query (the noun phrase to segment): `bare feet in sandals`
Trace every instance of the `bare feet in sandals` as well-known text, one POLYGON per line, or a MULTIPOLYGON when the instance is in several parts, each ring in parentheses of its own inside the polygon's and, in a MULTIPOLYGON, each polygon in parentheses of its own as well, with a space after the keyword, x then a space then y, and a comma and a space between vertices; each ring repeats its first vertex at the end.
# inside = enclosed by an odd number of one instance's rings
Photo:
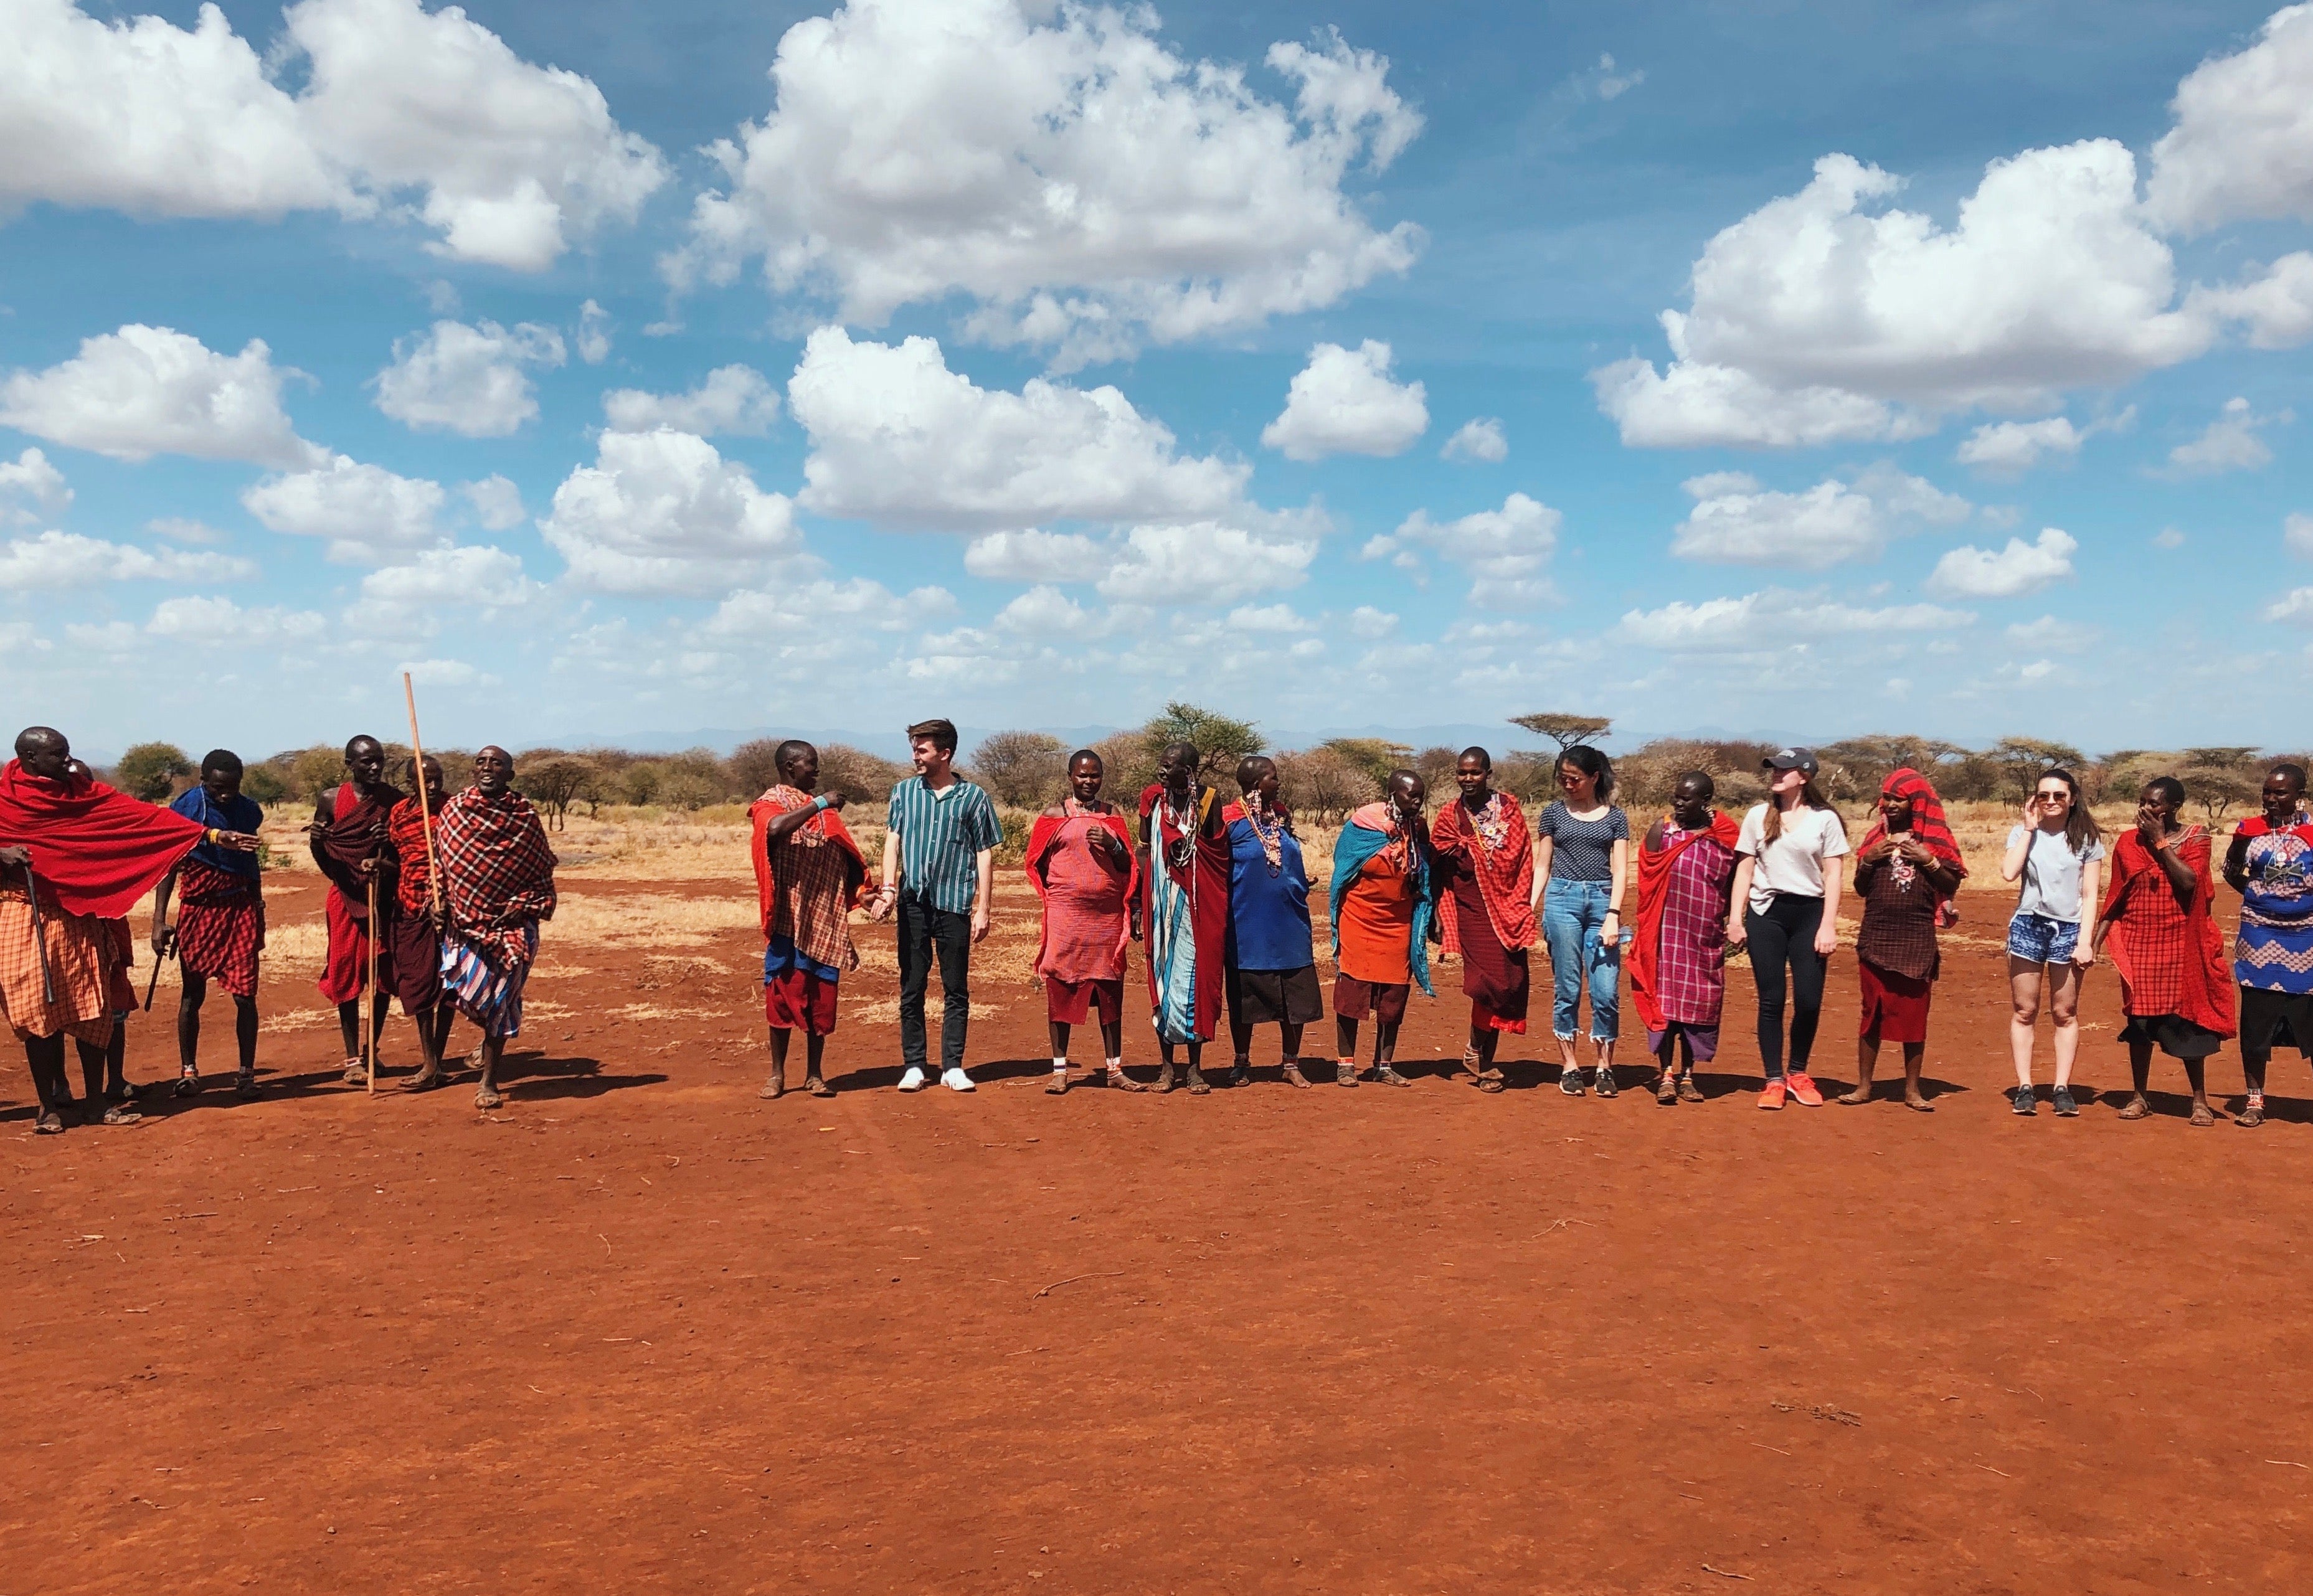
POLYGON ((502 1094, 493 1087, 485 1085, 477 1092, 474 1104, 479 1110, 489 1110, 500 1108, 505 1101, 502 1094))
POLYGON ((783 1070, 774 1069, 759 1091, 759 1098, 764 1100, 778 1100, 785 1094, 786 1089, 783 1070))
POLYGON ((1121 1065, 1113 1065, 1108 1067, 1105 1079, 1107 1086, 1112 1089, 1133 1092, 1146 1092, 1148 1089, 1146 1084, 1132 1080, 1126 1073, 1121 1065))
POLYGON ((1296 1088, 1309 1089, 1313 1083, 1303 1074, 1296 1060, 1287 1060, 1283 1066, 1283 1078, 1286 1083, 1296 1088))
POLYGON ((807 1074, 804 1088, 807 1094, 814 1098, 831 1098, 835 1095, 834 1091, 820 1074, 807 1074))
POLYGON ((1064 1067, 1055 1067, 1051 1073, 1051 1077, 1046 1089, 1047 1093, 1052 1095, 1065 1095, 1069 1089, 1070 1079, 1069 1071, 1064 1067))
POLYGON ((2147 1118, 2150 1113, 2149 1102, 2142 1093, 2136 1093, 2117 1111, 2116 1118, 2124 1120, 2138 1120, 2147 1118))

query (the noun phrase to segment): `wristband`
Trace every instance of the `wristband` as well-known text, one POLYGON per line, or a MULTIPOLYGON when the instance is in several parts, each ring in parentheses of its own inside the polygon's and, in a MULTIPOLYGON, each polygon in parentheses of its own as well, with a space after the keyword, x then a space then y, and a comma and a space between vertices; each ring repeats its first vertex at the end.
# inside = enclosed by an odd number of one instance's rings
POLYGON ((813 806, 814 812, 822 811, 830 806, 828 797, 822 794, 815 797, 813 806))

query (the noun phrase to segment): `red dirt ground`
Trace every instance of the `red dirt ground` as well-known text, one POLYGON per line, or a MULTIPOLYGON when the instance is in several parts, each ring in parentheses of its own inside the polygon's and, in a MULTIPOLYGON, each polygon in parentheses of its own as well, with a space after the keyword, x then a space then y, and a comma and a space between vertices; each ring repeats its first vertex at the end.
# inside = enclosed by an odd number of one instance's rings
MULTIPOLYGON (((2278 1123, 2192 1132, 2172 1095, 2151 1122, 2010 1117, 1995 892, 1968 895, 1970 946, 1949 951, 1929 1057, 1941 1107, 1752 1110, 1747 975, 1735 977, 1728 1047, 1706 1106, 1561 1099, 1529 1037, 1513 1091, 1255 1086, 1204 1098, 1045 1093, 1041 996, 981 983, 976 1097, 894 1095, 894 1029, 847 1023, 830 1052, 840 1096, 761 1102, 760 998, 730 972, 671 994, 639 954, 585 947, 565 1019, 532 1019, 506 1111, 478 1117, 468 1089, 370 1100, 338 1086, 334 1027, 267 1034, 265 1100, 167 1102, 143 1127, 34 1140, 22 1069, 5 1071, 0 1190, 11 1353, 0 1396, 0 1585, 12 1593, 331 1590, 1610 1592, 2284 1592, 2313 1588, 2313 1333, 2305 1312, 2313 1131, 2302 1062, 2282 1065, 2278 1123), (719 1013, 674 1023, 608 1017, 644 1000, 719 1013)), ((2082 1081, 2124 1086, 2109 969, 2093 976, 2082 1081)), ((1850 1078, 1855 996, 1842 954, 1816 1063, 1826 1085, 1850 1078)), ((1416 1004, 1404 1058, 1459 1051, 1460 998, 1416 1004)), ((132 1076, 172 1074, 167 994, 132 1030, 132 1076)), ((268 966, 268 1010, 312 1009, 311 969, 268 966)), ((277 925, 319 908, 311 878, 273 890, 277 925)), ((741 969, 760 945, 734 931, 704 950, 741 969)), ((212 1000, 211 1071, 229 1069, 223 1001, 212 1000)), ((891 977, 862 975, 848 1004, 891 996, 891 977)), ((406 1066, 414 1044, 397 1020, 388 1059, 406 1066)))

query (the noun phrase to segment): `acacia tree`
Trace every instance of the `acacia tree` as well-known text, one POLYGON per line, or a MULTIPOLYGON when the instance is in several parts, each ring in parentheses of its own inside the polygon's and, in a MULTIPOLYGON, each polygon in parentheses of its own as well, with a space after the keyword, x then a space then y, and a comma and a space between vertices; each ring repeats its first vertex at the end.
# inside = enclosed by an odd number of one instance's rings
POLYGON ((1576 744, 1591 744, 1606 735, 1611 728, 1611 718, 1561 714, 1535 713, 1511 717, 1510 723, 1550 739, 1556 743, 1561 753, 1576 744))
POLYGON ((596 790, 602 774, 593 762, 579 756, 556 752, 542 758, 528 758, 519 767, 522 793, 545 811, 550 827, 562 830, 571 802, 588 798, 596 790))
POLYGON ((1152 760, 1168 744, 1182 741, 1197 748, 1202 757, 1199 773, 1209 782, 1233 774, 1237 764, 1246 755, 1262 752, 1266 743, 1252 723, 1237 721, 1192 705, 1177 701, 1169 703, 1142 728, 1141 737, 1152 760))
POLYGON ((2210 824, 2213 827, 2234 803, 2252 802, 2261 791, 2263 773, 2254 747, 2211 747, 2183 750, 2184 768, 2177 773, 2186 788, 2189 799, 2201 804, 2210 824))
POLYGON ((2086 762, 2080 750, 2061 742, 2022 737, 2003 738, 1983 756, 2000 770, 2005 794, 2019 802, 2031 790, 2044 770, 2058 767, 2076 769, 2086 762))

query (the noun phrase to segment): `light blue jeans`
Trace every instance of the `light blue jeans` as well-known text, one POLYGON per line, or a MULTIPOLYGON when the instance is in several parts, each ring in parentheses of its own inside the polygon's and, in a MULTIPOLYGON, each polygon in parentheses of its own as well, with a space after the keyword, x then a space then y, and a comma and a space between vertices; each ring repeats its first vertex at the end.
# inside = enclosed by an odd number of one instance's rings
POLYGON ((1616 1040, 1619 1030, 1620 945, 1603 943, 1600 933, 1610 899, 1609 882, 1549 880, 1544 896, 1542 927, 1551 962, 1553 991, 1552 1030, 1559 1040, 1571 1039, 1577 1035, 1579 1004, 1587 974, 1591 1004, 1591 1038, 1597 1042, 1616 1040))

